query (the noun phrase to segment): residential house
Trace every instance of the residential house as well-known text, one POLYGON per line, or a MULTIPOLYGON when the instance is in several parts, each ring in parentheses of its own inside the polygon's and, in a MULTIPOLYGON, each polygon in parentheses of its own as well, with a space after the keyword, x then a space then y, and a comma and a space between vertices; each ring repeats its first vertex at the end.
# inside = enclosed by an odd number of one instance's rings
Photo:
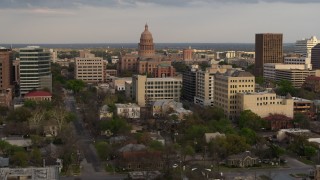
POLYGON ((127 144, 118 150, 118 157, 116 163, 119 168, 122 168, 130 171, 135 170, 160 170, 163 168, 164 164, 162 157, 162 153, 159 151, 149 151, 145 145, 141 144, 127 144))
POLYGON ((249 151, 247 151, 236 155, 232 155, 227 158, 227 165, 231 167, 249 167, 257 165, 259 163, 258 159, 259 158, 255 156, 249 151))
POLYGON ((100 120, 104 118, 112 118, 113 116, 113 112, 110 112, 109 107, 108 105, 103 105, 100 110, 99 113, 100 120))
POLYGON ((210 143, 210 141, 216 139, 218 137, 225 137, 225 134, 219 133, 220 132, 217 132, 213 133, 205 133, 204 136, 206 143, 210 143))

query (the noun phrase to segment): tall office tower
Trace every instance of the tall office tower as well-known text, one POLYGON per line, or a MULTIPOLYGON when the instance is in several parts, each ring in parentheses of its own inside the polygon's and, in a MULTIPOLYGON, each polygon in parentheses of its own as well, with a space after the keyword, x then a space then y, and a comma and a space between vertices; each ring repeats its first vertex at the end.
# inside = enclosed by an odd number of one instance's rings
POLYGON ((182 91, 182 98, 187 101, 192 102, 194 101, 194 97, 196 93, 196 75, 198 70, 198 66, 194 66, 196 67, 191 67, 191 68, 183 72, 182 81, 182 87, 183 87, 181 91, 182 91))
POLYGON ((153 56, 155 54, 155 50, 153 40, 153 38, 151 33, 148 29, 148 25, 146 23, 144 33, 143 31, 140 38, 139 49, 139 53, 138 51, 139 56, 144 57, 153 56))
POLYGON ((313 69, 320 69, 320 43, 318 44, 312 48, 311 53, 311 62, 313 69))
POLYGON ((0 47, 0 89, 6 89, 11 88, 12 82, 13 81, 11 76, 12 74, 12 51, 9 49, 5 49, 7 48, 0 47))
POLYGON ((52 91, 52 77, 51 73, 50 54, 49 52, 45 52, 43 49, 38 46, 29 46, 25 48, 21 48, 19 53, 20 57, 20 95, 24 95, 30 91, 38 89, 42 89, 46 88, 52 91))
POLYGON ((183 59, 184 61, 193 60, 193 48, 192 50, 190 46, 188 49, 183 49, 183 59))
POLYGON ((255 39, 255 56, 256 54, 255 63, 255 76, 263 76, 263 65, 266 63, 282 63, 283 61, 283 45, 282 47, 283 41, 283 36, 284 35, 280 34, 264 33, 266 34, 256 34, 255 39))
POLYGON ((315 36, 313 36, 309 39, 307 39, 297 40, 295 46, 295 53, 301 54, 304 57, 309 57, 311 54, 311 50, 314 46, 318 44, 319 42, 315 36))

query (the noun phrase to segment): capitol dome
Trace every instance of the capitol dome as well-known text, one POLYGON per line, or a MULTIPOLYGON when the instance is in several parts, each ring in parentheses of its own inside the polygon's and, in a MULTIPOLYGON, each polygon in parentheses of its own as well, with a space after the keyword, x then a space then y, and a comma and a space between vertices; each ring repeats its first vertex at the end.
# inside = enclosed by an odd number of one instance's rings
POLYGON ((141 33, 140 41, 139 46, 139 56, 145 57, 147 56, 151 56, 155 54, 153 39, 151 32, 148 30, 148 26, 146 23, 144 32, 141 33))

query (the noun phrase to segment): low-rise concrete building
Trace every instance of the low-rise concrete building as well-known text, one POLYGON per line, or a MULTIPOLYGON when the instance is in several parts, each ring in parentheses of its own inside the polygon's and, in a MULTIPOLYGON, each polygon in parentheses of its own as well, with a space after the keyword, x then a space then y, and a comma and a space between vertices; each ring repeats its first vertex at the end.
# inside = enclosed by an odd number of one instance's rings
POLYGON ((250 110, 258 115, 263 118, 268 116, 270 113, 277 114, 282 114, 288 117, 293 118, 294 113, 293 112, 294 101, 290 95, 289 95, 285 97, 281 96, 277 96, 276 93, 269 92, 265 91, 266 92, 253 92, 255 93, 249 92, 239 93, 237 94, 238 108, 238 114, 236 115, 240 116, 240 113, 245 110, 250 110))
POLYGON ((130 118, 135 119, 140 118, 140 106, 139 106, 136 104, 128 103, 130 104, 115 104, 117 110, 115 111, 117 111, 117 115, 127 118, 130 118))

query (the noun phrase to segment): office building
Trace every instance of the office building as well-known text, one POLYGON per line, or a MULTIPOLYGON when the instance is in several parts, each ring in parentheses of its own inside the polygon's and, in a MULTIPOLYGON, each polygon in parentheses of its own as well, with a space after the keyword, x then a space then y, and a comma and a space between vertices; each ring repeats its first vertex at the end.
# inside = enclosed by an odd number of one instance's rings
POLYGON ((52 91, 52 79, 51 70, 50 57, 50 53, 45 51, 41 48, 38 46, 29 46, 25 48, 21 48, 19 52, 20 60, 20 95, 24 95, 30 91, 35 90, 47 89, 51 91, 52 91))
POLYGON ((13 77, 12 76, 12 53, 11 49, 8 49, 0 47, 0 89, 5 89, 12 88, 13 77))
POLYGON ((183 74, 182 79, 183 77, 182 84, 183 82, 182 88, 183 86, 182 93, 182 98, 187 101, 190 102, 194 102, 194 98, 196 93, 196 76, 198 69, 198 65, 191 67, 190 69, 183 72, 183 74))
POLYGON ((232 69, 232 65, 213 65, 210 67, 203 71, 201 70, 197 71, 196 80, 196 90, 194 99, 194 103, 199 105, 202 106, 214 106, 214 102, 215 82, 215 75, 218 73, 225 73, 228 69, 232 69))
POLYGON ((281 96, 277 96, 276 93, 268 92, 246 92, 242 93, 238 93, 237 95, 238 109, 237 116, 239 117, 241 112, 245 110, 250 110, 258 115, 263 118, 268 116, 271 114, 269 113, 276 114, 281 114, 291 118, 293 118, 294 113, 293 109, 294 105, 292 97, 290 96, 285 97, 281 96))
POLYGON ((290 69, 297 70, 303 70, 310 71, 310 69, 306 68, 307 66, 303 64, 292 64, 274 63, 267 63, 265 64, 264 65, 264 74, 263 76, 265 79, 272 80, 280 79, 280 76, 278 79, 276 76, 276 71, 279 70, 292 70, 290 69))
POLYGON ((105 80, 105 75, 106 61, 99 57, 93 57, 89 58, 76 58, 75 61, 75 78, 83 81, 89 83, 93 83, 104 82, 105 80))
POLYGON ((142 75, 134 75, 132 79, 132 83, 130 84, 125 84, 127 85, 131 85, 131 87, 130 88, 126 88, 126 95, 127 95, 133 99, 138 105, 143 107, 146 106, 151 105, 152 102, 159 100, 173 100, 179 102, 180 100, 181 91, 182 83, 182 79, 180 78, 147 78, 146 76, 142 75))
POLYGON ((227 118, 234 120, 237 115, 238 111, 237 100, 237 93, 253 93, 255 89, 255 78, 251 73, 234 69, 230 69, 232 70, 228 70, 226 73, 220 74, 216 74, 215 77, 214 83, 215 87, 214 94, 214 105, 217 107, 222 108, 227 118))
POLYGON ((283 49, 282 45, 283 39, 283 35, 281 34, 275 34, 267 33, 265 34, 256 34, 255 39, 255 76, 263 76, 263 65, 266 63, 282 63, 283 61, 283 49))
POLYGON ((183 59, 184 61, 188 61, 193 60, 193 48, 192 50, 190 46, 188 49, 183 49, 183 59))
POLYGON ((312 48, 311 53, 311 64, 313 65, 313 69, 320 69, 320 43, 318 44, 312 48))
POLYGON ((311 53, 311 49, 316 45, 319 43, 320 43, 315 36, 310 37, 312 38, 307 39, 297 40, 295 44, 295 53, 297 53, 301 55, 303 57, 310 57, 311 53))
POLYGON ((275 80, 277 81, 286 80, 291 82, 293 87, 297 88, 301 88, 305 81, 306 77, 311 76, 320 76, 320 70, 313 70, 295 69, 277 69, 275 72, 275 80))

